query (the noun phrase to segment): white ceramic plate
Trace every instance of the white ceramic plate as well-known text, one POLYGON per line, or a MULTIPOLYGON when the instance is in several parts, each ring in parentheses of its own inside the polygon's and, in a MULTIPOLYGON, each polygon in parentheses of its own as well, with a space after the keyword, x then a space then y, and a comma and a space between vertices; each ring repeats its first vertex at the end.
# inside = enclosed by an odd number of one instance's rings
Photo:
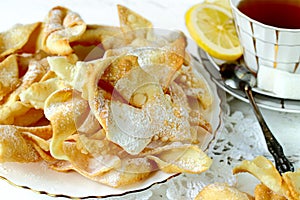
MULTIPOLYGON (((115 196, 119 196, 144 190, 149 188, 156 184, 163 183, 179 174, 169 174, 161 172, 160 171, 155 173, 149 178, 141 182, 125 187, 116 189, 97 183, 86 178, 75 172, 67 173, 62 173, 54 171, 48 168, 46 164, 42 162, 38 163, 29 163, 25 164, 19 163, 8 163, 0 164, 0 178, 17 187, 31 190, 38 193, 56 197, 75 198, 103 198, 115 196)), ((204 137, 201 148, 205 150, 214 138, 221 126, 221 100, 224 96, 223 91, 218 90, 217 86, 212 80, 210 75, 200 63, 195 61, 195 69, 202 74, 210 86, 214 97, 213 108, 208 119, 212 125, 214 133, 204 137)))
MULTIPOLYGON (((275 94, 268 92, 264 91, 254 87, 253 89, 255 97, 255 99, 259 107, 266 108, 266 109, 278 111, 292 113, 300 113, 300 100, 291 100, 287 99, 277 98, 275 94)), ((213 81, 221 88, 233 96, 245 102, 249 102, 244 92, 240 90, 236 89, 233 89, 225 85, 224 81, 223 81, 219 72, 219 68, 218 65, 213 58, 209 55, 203 50, 199 48, 198 47, 198 52, 202 62, 207 71, 211 74, 212 78, 213 81)))

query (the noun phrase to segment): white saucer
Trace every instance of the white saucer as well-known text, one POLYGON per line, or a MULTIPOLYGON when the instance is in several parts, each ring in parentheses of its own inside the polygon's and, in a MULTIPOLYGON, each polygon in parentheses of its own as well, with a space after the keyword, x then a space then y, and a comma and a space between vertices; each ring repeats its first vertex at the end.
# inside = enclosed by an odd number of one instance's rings
MULTIPOLYGON (((292 100, 279 98, 273 93, 267 92, 255 87, 253 89, 253 94, 255 95, 255 99, 259 107, 265 108, 266 109, 284 112, 293 113, 300 113, 300 100, 292 100)), ((203 50, 199 48, 198 47, 198 52, 201 59, 201 61, 206 69, 211 75, 213 81, 221 88, 233 96, 245 102, 249 102, 244 92, 240 90, 236 89, 233 89, 225 85, 224 81, 223 81, 219 72, 218 65, 213 58, 209 55, 203 50)))

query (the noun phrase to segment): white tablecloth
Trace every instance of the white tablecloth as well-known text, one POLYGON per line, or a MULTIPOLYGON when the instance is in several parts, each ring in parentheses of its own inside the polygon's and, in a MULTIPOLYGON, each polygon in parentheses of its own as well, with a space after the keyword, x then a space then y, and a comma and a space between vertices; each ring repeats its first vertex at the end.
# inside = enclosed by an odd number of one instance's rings
MULTIPOLYGON (((260 129, 248 104, 232 98, 229 96, 226 104, 227 110, 224 116, 224 123, 220 135, 220 139, 215 146, 210 149, 209 153, 215 160, 211 170, 199 176, 182 175, 164 184, 155 187, 136 195, 128 195, 121 198, 128 199, 190 199, 194 197, 203 185, 213 181, 227 181, 247 190, 252 190, 245 187, 242 182, 236 182, 235 178, 230 174, 230 167, 242 159, 250 159, 258 155, 264 155, 271 158, 266 149, 260 129)), ((23 1, 13 0, 7 0, 0 3, 1 7, 0 18, 0 31, 6 30, 16 23, 30 23, 43 20, 48 11, 53 7, 58 5, 65 6, 80 14, 86 23, 93 24, 118 25, 118 19, 116 5, 121 4, 126 6, 147 18, 153 23, 155 27, 167 29, 175 29, 182 30, 188 37, 189 34, 185 26, 184 15, 188 8, 200 1, 193 0, 180 1, 166 0, 64 0, 59 1, 51 0, 27 0, 23 1)), ((262 109, 262 112, 270 128, 282 144, 287 155, 299 168, 300 152, 300 114, 295 114, 283 113, 262 109)), ((37 199, 45 199, 49 200, 53 198, 44 195, 36 194, 31 191, 15 187, 0 179, 0 194, 1 198, 32 200, 37 199)))

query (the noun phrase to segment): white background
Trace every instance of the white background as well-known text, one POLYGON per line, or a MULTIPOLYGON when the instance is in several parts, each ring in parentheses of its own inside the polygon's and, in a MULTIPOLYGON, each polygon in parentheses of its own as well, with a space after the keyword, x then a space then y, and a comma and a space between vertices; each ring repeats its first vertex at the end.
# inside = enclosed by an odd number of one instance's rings
MULTIPOLYGON (((38 21, 42 21, 52 7, 60 5, 61 6, 65 6, 74 11, 79 13, 86 23, 93 24, 118 25, 118 18, 116 4, 121 4, 126 6, 140 14, 148 19, 153 23, 155 27, 167 29, 180 29, 188 35, 185 25, 184 19, 184 15, 188 8, 201 1, 191 0, 133 0, 64 0, 60 1, 50 0, 7 0, 0 3, 0 31, 4 31, 17 23, 32 23, 38 21)), ((294 115, 265 110, 262 111, 273 132, 277 135, 280 140, 286 140, 285 144, 289 146, 294 148, 287 151, 299 151, 297 145, 295 147, 294 143, 299 144, 300 116, 295 114, 294 115)), ((0 199, 22 199, 26 200, 45 199, 49 200, 53 198, 43 195, 39 195, 27 190, 16 188, 8 184, 7 182, 0 180, 0 199)), ((248 104, 235 100, 231 104, 233 109, 241 109, 247 115, 253 115, 248 104)))

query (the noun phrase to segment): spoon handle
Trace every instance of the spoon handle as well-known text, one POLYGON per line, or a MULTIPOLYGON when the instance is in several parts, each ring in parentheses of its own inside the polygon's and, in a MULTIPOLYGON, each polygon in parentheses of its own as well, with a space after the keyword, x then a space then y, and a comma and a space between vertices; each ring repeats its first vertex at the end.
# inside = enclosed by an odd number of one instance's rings
POLYGON ((291 162, 289 162, 289 161, 284 154, 282 146, 280 144, 274 136, 267 125, 255 101, 252 92, 251 86, 250 86, 246 83, 244 83, 244 90, 254 111, 256 117, 259 122, 260 125, 266 141, 267 146, 269 151, 273 157, 274 158, 276 167, 279 172, 282 173, 289 171, 294 171, 294 168, 291 162))

